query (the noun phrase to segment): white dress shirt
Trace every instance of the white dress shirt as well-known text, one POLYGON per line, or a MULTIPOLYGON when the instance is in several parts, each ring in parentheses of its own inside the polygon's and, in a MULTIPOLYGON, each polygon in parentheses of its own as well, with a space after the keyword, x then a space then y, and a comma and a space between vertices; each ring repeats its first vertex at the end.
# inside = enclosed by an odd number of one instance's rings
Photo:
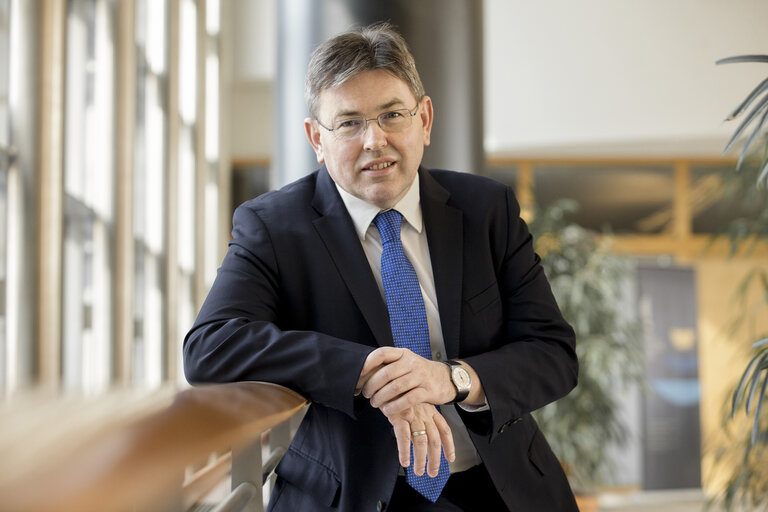
MULTIPOLYGON (((420 198, 418 174, 407 193, 393 208, 402 214, 405 221, 401 230, 401 239, 404 251, 416 271, 424 302, 428 322, 432 359, 436 361, 447 361, 445 349, 426 232, 424 229, 420 198)), ((351 217, 381 294, 385 298, 381 275, 381 264, 382 244, 380 235, 373 221, 381 209, 350 194, 337 185, 341 197, 351 217)), ((452 431, 456 450, 456 457, 450 468, 452 473, 462 471, 481 463, 480 459, 465 427, 454 407, 446 406, 441 411, 452 431)), ((464 407, 467 411, 483 410, 486 406, 481 408, 471 407, 464 407)))

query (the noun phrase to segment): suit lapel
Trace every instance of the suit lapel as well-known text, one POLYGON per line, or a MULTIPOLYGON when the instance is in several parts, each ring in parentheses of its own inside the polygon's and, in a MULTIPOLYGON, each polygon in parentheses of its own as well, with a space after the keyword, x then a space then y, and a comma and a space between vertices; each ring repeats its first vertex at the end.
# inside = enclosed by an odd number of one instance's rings
POLYGON ((452 358, 459 357, 459 345, 463 265, 463 220, 461 211, 447 204, 450 193, 439 184, 434 179, 425 169, 420 169, 421 204, 427 235, 444 340, 447 357, 452 358))
POLYGON ((351 219, 336 188, 324 166, 318 173, 317 183, 312 205, 321 215, 313 223, 344 281, 380 346, 393 344, 386 308, 366 257, 358 238, 351 219))

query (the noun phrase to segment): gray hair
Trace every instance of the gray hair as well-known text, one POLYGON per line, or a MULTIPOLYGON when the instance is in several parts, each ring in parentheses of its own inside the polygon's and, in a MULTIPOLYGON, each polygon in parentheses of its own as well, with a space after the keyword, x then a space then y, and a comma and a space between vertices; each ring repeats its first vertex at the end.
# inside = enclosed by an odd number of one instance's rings
POLYGON ((401 79, 407 84, 416 99, 420 100, 425 94, 424 89, 412 56, 403 37, 388 23, 377 23, 364 28, 343 33, 326 41, 316 48, 312 54, 305 79, 305 98, 310 114, 316 118, 319 102, 319 95, 323 90, 339 86, 360 73, 379 69, 384 70, 401 79))

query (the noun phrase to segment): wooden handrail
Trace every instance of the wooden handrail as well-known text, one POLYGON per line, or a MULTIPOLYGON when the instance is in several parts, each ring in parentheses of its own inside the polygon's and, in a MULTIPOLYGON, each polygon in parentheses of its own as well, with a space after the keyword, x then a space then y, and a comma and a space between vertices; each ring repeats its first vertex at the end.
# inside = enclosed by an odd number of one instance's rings
POLYGON ((179 391, 167 388, 137 397, 136 393, 116 392, 89 399, 21 400, 4 406, 0 413, 0 512, 70 512, 139 510, 146 511, 178 510, 182 508, 180 491, 186 466, 203 460, 212 452, 221 452, 253 442, 258 436, 301 410, 307 402, 302 396, 286 388, 268 383, 247 382, 205 386, 179 391))

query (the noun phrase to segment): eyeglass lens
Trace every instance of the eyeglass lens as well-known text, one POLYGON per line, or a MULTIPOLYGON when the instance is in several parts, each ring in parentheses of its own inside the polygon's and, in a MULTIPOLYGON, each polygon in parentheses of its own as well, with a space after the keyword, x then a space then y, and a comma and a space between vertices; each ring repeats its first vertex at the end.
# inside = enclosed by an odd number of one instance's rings
POLYGON ((333 130, 338 137, 346 139, 357 137, 367 129, 368 122, 376 120, 381 129, 387 132, 395 132, 400 131, 406 128, 410 125, 412 115, 410 111, 405 109, 384 112, 375 118, 367 119, 363 117, 346 118, 338 120, 335 124, 333 130))

